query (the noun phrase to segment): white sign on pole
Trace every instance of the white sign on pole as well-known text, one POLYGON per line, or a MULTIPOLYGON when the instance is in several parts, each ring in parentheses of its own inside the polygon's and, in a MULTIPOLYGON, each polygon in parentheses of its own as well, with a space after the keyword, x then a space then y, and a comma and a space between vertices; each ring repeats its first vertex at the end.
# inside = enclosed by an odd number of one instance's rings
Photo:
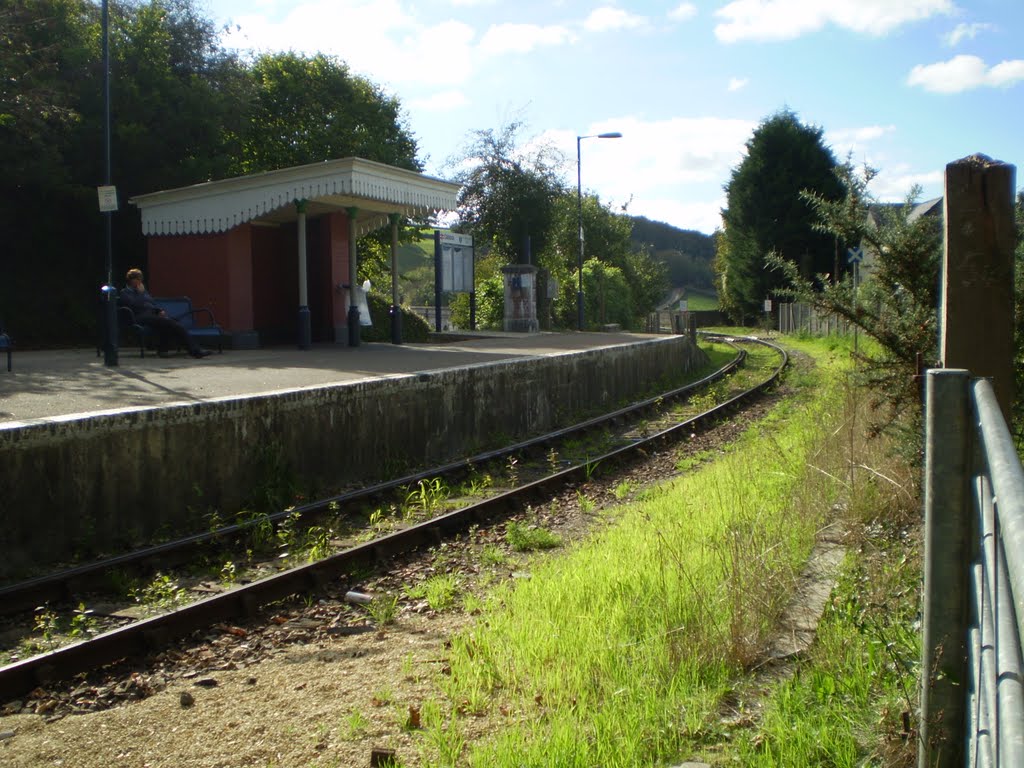
POLYGON ((117 192, 115 186, 101 186, 97 187, 99 203, 99 210, 102 212, 110 212, 118 210, 117 192))
POLYGON ((764 299, 764 311, 769 314, 772 310, 772 299, 764 299))
POLYGON ((684 299, 679 301, 678 310, 682 312, 688 312, 688 301, 684 299))

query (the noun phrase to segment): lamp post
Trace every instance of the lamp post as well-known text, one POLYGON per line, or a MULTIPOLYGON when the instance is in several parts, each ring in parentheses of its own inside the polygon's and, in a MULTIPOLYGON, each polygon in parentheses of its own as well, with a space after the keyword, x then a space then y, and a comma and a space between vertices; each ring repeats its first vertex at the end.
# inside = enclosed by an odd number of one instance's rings
POLYGON ((582 218, 581 156, 581 140, 589 138, 611 139, 623 137, 621 132, 609 132, 593 135, 577 136, 577 178, 578 216, 578 240, 579 244, 578 263, 578 289, 577 298, 578 320, 578 330, 582 331, 584 327, 584 303, 582 270, 584 258, 584 236, 582 218))
MULTIPOLYGON (((118 366, 117 312, 116 295, 113 279, 112 240, 112 210, 106 210, 103 214, 105 218, 106 251, 105 268, 106 283, 103 287, 104 313, 104 362, 106 366, 118 366)), ((104 105, 104 150, 105 184, 109 190, 112 180, 111 162, 110 81, 109 20, 108 0, 103 0, 101 8, 101 20, 104 105)))

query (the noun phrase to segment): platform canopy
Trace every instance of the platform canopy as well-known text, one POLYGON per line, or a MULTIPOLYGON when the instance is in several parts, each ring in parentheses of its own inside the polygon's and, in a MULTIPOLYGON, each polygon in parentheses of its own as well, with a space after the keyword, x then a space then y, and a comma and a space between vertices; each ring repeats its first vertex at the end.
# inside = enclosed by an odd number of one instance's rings
POLYGON ((459 185, 415 172, 360 158, 350 157, 135 196, 128 201, 141 209, 143 234, 148 235, 175 235, 220 233, 249 222, 273 225, 297 220, 296 202, 305 201, 305 213, 312 217, 335 210, 357 208, 356 231, 360 236, 388 224, 388 214, 399 214, 412 218, 424 217, 438 212, 455 210, 459 185))

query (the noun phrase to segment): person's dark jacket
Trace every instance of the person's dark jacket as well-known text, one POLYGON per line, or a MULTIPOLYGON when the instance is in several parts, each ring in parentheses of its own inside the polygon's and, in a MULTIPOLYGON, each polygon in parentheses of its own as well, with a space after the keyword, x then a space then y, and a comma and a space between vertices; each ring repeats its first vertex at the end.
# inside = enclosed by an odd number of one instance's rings
POLYGON ((137 318, 142 318, 159 315, 161 310, 157 305, 148 291, 138 292, 129 286, 122 289, 119 295, 119 304, 123 306, 129 307, 137 318))

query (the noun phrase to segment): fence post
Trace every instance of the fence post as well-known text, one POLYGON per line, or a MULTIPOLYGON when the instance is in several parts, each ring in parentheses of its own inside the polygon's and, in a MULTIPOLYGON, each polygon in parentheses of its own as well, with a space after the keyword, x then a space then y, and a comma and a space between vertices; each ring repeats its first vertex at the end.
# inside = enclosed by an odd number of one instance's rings
POLYGON ((1008 422, 1014 393, 1013 360, 1014 304, 1014 252, 1016 237, 1014 209, 1015 166, 981 155, 974 155, 946 165, 944 208, 945 229, 940 322, 940 356, 945 368, 965 368, 975 377, 990 377, 1004 417, 1008 422))
POLYGON ((925 539, 920 735, 918 768, 951 768, 963 765, 963 746, 966 710, 969 555, 972 528, 968 502, 970 466, 969 371, 932 369, 926 372, 925 457, 924 497, 925 539))

